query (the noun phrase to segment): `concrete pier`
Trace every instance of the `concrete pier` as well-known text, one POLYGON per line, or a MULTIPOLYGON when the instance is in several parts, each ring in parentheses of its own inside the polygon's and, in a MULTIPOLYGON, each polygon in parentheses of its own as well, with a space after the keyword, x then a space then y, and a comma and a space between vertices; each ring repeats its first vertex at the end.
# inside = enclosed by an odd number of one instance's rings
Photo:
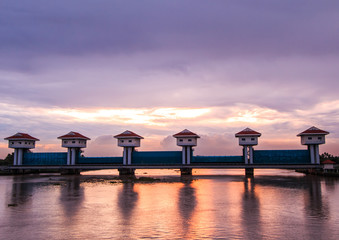
POLYGON ((120 168, 118 169, 119 173, 119 176, 134 176, 135 174, 135 169, 127 168, 120 168))
POLYGON ((182 176, 185 175, 192 175, 192 168, 181 168, 180 171, 182 176))
POLYGON ((254 168, 245 168, 245 175, 249 177, 252 176, 254 176, 254 168))

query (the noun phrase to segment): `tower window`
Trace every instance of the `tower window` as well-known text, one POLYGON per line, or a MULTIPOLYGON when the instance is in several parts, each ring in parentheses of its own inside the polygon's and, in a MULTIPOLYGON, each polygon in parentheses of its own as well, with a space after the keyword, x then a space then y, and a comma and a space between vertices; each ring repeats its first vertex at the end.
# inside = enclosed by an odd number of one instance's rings
POLYGON ((189 142, 193 141, 191 140, 193 139, 188 139, 189 142))
POLYGON ((14 144, 14 142, 11 142, 11 144, 14 144))
POLYGON ((318 140, 322 140, 322 137, 318 137, 318 140))
POLYGON ((20 144, 21 144, 21 142, 17 142, 20 144))
POLYGON ((133 140, 129 140, 127 141, 131 143, 132 141, 133 140))
POLYGON ((75 143, 75 141, 72 141, 72 143, 75 143))
POLYGON ((121 143, 125 142, 123 141, 125 140, 120 140, 121 143))
POLYGON ((183 139, 179 139, 179 142, 183 142, 183 139))
POLYGON ((64 144, 67 144, 68 142, 69 141, 64 141, 64 144))
POLYGON ((246 141, 246 139, 244 138, 240 139, 243 141, 246 141))
POLYGON ((312 137, 308 137, 308 140, 312 140, 312 137))
POLYGON ((251 138, 251 141, 255 141, 255 138, 251 138))

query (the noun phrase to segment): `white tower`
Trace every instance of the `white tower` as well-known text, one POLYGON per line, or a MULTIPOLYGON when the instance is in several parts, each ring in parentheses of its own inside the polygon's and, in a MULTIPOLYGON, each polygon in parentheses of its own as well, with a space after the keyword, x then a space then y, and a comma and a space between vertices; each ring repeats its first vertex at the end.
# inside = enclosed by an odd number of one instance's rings
POLYGON ((81 134, 80 133, 71 131, 65 135, 64 135, 57 138, 62 140, 62 147, 68 148, 67 161, 67 165, 75 165, 77 156, 79 155, 81 148, 86 148, 87 139, 88 140, 90 140, 91 139, 81 134))
POLYGON ((330 132, 324 131, 313 126, 313 127, 310 128, 298 134, 297 136, 301 137, 301 144, 303 145, 307 145, 310 153, 311 163, 314 164, 320 164, 319 145, 321 144, 325 144, 325 135, 326 135, 330 134, 328 133, 330 132))
POLYGON ((258 145, 258 139, 261 135, 261 133, 255 131, 249 128, 247 128, 235 134, 235 137, 239 138, 239 145, 242 146, 243 146, 243 153, 245 164, 253 164, 253 146, 258 145))
POLYGON ((23 161, 23 155, 26 150, 35 148, 35 142, 40 140, 38 139, 33 137, 28 134, 24 133, 18 133, 14 135, 6 138, 4 139, 8 140, 9 148, 14 148, 14 160, 13 165, 22 165, 23 161))
POLYGON ((192 151, 192 147, 197 146, 197 139, 200 138, 198 135, 186 129, 172 136, 177 139, 177 144, 178 146, 182 146, 182 164, 185 165, 185 164, 189 165, 191 162, 192 151))
POLYGON ((131 165, 132 161, 132 152, 134 151, 135 147, 140 147, 140 145, 141 139, 145 139, 134 132, 127 130, 122 133, 115 136, 114 137, 115 139, 116 137, 118 141, 117 142, 119 147, 124 147, 123 156, 123 165, 131 165))

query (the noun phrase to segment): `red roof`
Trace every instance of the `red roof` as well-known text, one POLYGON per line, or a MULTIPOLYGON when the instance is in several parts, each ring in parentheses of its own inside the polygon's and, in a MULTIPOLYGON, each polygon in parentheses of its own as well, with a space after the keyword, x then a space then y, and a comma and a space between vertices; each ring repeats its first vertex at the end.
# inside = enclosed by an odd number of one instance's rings
POLYGON ((313 127, 310 128, 298 134, 297 136, 312 135, 325 135, 329 134, 329 132, 322 130, 313 126, 313 127))
POLYGON ((133 138, 144 139, 144 138, 137 134, 131 131, 127 130, 122 133, 115 136, 113 137, 116 138, 133 138))
POLYGON ((337 163, 331 160, 328 159, 324 161, 323 160, 322 164, 334 164, 337 163))
POLYGON ((247 128, 235 134, 235 137, 249 136, 253 136, 260 137, 261 135, 261 133, 255 131, 249 128, 247 128))
POLYGON ((192 137, 199 138, 201 137, 196 134, 186 129, 184 129, 184 130, 178 133, 173 135, 173 137, 177 138, 180 137, 192 137))
POLYGON ((3 140, 28 140, 41 141, 38 139, 33 137, 28 134, 24 133, 17 133, 14 135, 6 138, 3 140))
POLYGON ((74 132, 72 131, 70 132, 65 135, 58 137, 58 139, 78 139, 85 140, 89 140, 91 139, 77 132, 74 132))

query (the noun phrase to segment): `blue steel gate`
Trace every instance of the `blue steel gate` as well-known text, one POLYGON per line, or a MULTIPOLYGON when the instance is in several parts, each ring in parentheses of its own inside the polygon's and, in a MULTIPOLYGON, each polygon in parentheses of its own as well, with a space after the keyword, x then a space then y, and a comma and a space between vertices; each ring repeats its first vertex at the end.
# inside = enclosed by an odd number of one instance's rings
POLYGON ((307 150, 254 150, 253 157, 253 163, 256 164, 309 164, 311 163, 309 151, 307 150))

